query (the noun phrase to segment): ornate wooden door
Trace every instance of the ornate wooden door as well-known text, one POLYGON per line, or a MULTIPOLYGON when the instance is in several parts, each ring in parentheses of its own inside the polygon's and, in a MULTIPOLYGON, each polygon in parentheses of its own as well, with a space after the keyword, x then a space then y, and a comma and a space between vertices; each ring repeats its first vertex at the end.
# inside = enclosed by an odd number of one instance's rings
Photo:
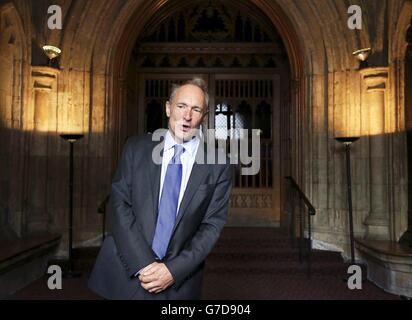
POLYGON ((142 74, 140 78, 140 115, 138 127, 145 132, 152 132, 158 128, 167 128, 167 119, 165 113, 165 104, 169 96, 170 83, 178 83, 196 76, 201 77, 208 82, 210 94, 209 116, 205 128, 215 129, 216 140, 224 140, 230 153, 230 139, 248 139, 249 155, 251 155, 251 129, 260 129, 260 153, 257 157, 259 162, 260 170, 256 175, 241 175, 241 168, 248 165, 240 163, 234 165, 233 176, 233 190, 230 202, 230 208, 229 225, 239 225, 278 226, 280 216, 280 186, 281 178, 280 174, 279 103, 279 76, 275 75, 223 74, 142 74), (240 129, 248 129, 248 136, 242 136, 240 129))
POLYGON ((242 175, 241 168, 249 166, 239 162, 234 166, 233 177, 233 188, 230 203, 229 225, 239 225, 278 226, 280 217, 280 153, 279 124, 279 76, 259 74, 254 75, 246 74, 213 74, 210 78, 212 97, 211 101, 215 107, 210 118, 210 127, 216 130, 216 138, 226 140, 229 145, 229 139, 248 139, 249 155, 251 155, 251 129, 258 129, 260 134, 260 154, 256 155, 260 164, 260 171, 255 175, 242 175), (247 129, 248 135, 243 134, 239 129, 247 129))
MULTIPOLYGON (((131 74, 137 74, 137 83, 127 83, 128 87, 136 88, 139 109, 137 113, 137 125, 139 133, 152 132, 157 128, 166 127, 165 103, 169 95, 169 87, 172 82, 179 82, 199 75, 208 82, 210 97, 208 121, 204 128, 216 129, 216 136, 223 143, 228 143, 230 138, 237 139, 250 139, 249 135, 243 138, 238 129, 260 129, 260 169, 257 175, 249 176, 241 175, 242 165, 237 165, 233 173, 234 186, 230 202, 229 225, 279 226, 281 203, 281 172, 288 161, 284 160, 281 167, 280 155, 287 159, 288 151, 288 121, 289 111, 287 97, 289 78, 289 64, 286 51, 281 38, 267 17, 248 1, 232 1, 202 0, 188 3, 183 6, 178 6, 173 2, 166 3, 156 16, 148 21, 134 48, 131 66, 131 74), (282 120, 280 120, 280 95, 282 95, 282 120)), ((133 115, 136 110, 131 107, 137 103, 131 101, 129 114, 133 115)))

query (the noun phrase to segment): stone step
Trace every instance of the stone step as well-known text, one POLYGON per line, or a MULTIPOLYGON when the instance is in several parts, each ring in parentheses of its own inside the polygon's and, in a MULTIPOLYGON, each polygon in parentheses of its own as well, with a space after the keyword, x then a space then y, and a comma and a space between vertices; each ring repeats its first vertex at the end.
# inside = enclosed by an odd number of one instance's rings
MULTIPOLYGON (((285 234, 278 229, 270 228, 250 228, 246 232, 244 228, 225 228, 221 236, 206 261, 207 272, 215 273, 228 271, 241 274, 248 273, 268 273, 275 272, 286 275, 291 274, 302 274, 307 272, 307 247, 304 248, 302 262, 299 261, 298 241, 293 241, 285 234)), ((343 260, 340 253, 318 250, 311 250, 311 268, 313 274, 335 274, 340 275, 345 274, 346 270, 343 260)), ((93 266, 99 250, 98 246, 97 247, 77 248, 73 250, 74 268, 81 270, 90 270, 93 266)), ((304 245, 307 246, 307 241, 304 241, 304 245)))
MULTIPOLYGON (((291 269, 288 265, 283 267, 278 267, 274 268, 266 267, 252 267, 248 268, 240 267, 208 267, 204 270, 206 274, 225 274, 229 273, 232 275, 244 275, 251 274, 257 275, 262 274, 276 274, 277 276, 281 275, 284 277, 293 277, 297 275, 302 275, 309 276, 308 273, 309 272, 307 266, 303 266, 299 268, 295 267, 291 269)), ((325 277, 337 277, 343 280, 347 275, 347 269, 340 267, 330 267, 326 269, 323 267, 315 266, 310 267, 310 276, 325 277)))
POLYGON ((45 233, 44 234, 34 235, 14 240, 10 242, 5 241, 0 243, 0 299, 9 296, 44 275, 47 270, 47 263, 55 253, 61 240, 61 235, 57 234, 45 233))
MULTIPOLYGON (((212 252, 208 257, 209 260, 217 261, 221 260, 240 261, 298 261, 299 256, 298 252, 290 251, 278 252, 266 252, 264 253, 260 251, 258 252, 247 253, 231 252, 229 249, 225 252, 212 252)), ((324 251, 315 250, 311 252, 311 257, 312 262, 324 262, 336 263, 340 264, 343 263, 343 259, 339 253, 324 251)), ((307 253, 303 254, 303 258, 307 258, 307 253)))

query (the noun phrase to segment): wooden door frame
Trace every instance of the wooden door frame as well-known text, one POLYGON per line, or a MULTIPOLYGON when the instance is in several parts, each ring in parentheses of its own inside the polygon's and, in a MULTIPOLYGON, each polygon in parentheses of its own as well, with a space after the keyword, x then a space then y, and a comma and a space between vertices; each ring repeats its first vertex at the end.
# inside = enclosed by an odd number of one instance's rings
MULTIPOLYGON (((270 199, 271 207, 246 207, 238 206, 230 208, 231 219, 235 221, 237 216, 247 220, 254 225, 279 226, 280 222, 282 206, 282 184, 281 143, 280 136, 282 129, 282 125, 280 117, 280 74, 274 74, 268 71, 255 74, 245 73, 244 69, 231 70, 229 73, 227 69, 215 69, 211 73, 209 69, 197 70, 200 72, 188 73, 184 72, 178 73, 174 70, 173 72, 165 72, 166 68, 155 73, 147 72, 143 68, 138 76, 138 84, 139 88, 138 93, 138 114, 139 114, 137 126, 138 134, 143 134, 145 130, 145 121, 146 104, 144 100, 146 87, 145 80, 189 79, 193 77, 201 77, 208 83, 210 99, 209 106, 215 106, 215 91, 216 81, 224 79, 231 80, 273 80, 272 112, 272 187, 270 188, 235 188, 232 193, 232 199, 239 199, 245 196, 251 197, 257 201, 256 199, 270 199)), ((214 108, 212 107, 209 114, 206 128, 214 128, 215 112, 214 108)))
MULTIPOLYGON (((117 38, 117 41, 111 54, 108 58, 108 73, 111 75, 107 100, 111 107, 110 115, 112 119, 110 130, 112 137, 112 172, 114 173, 123 146, 121 125, 122 115, 125 98, 124 84, 133 50, 136 41, 143 29, 144 22, 149 20, 152 16, 156 15, 164 4, 164 0, 156 0, 142 6, 137 2, 130 10, 131 14, 123 25, 123 30, 117 38)), ((269 0, 251 0, 251 2, 267 16, 282 39, 286 49, 290 65, 290 77, 294 84, 294 89, 291 96, 291 105, 293 108, 293 114, 296 118, 294 124, 292 138, 292 166, 291 173, 302 187, 304 186, 303 181, 304 164, 303 157, 303 133, 299 128, 299 118, 305 111, 304 61, 304 52, 298 35, 291 21, 280 5, 269 0)), ((176 1, 176 6, 180 4, 176 1)))
MULTIPOLYGON (((290 101, 291 113, 290 141, 291 165, 290 173, 304 190, 305 185, 304 176, 305 171, 303 138, 305 134, 300 126, 306 110, 305 104, 304 57, 304 51, 299 37, 291 21, 280 5, 269 0, 250 0, 267 16, 282 39, 288 56, 291 82, 292 86, 290 101)), ((125 92, 124 85, 129 64, 135 43, 143 29, 144 22, 158 13, 163 4, 164 0, 156 0, 142 7, 136 2, 134 9, 123 25, 124 31, 120 33, 116 43, 108 61, 108 73, 111 75, 107 100, 111 106, 109 115, 111 119, 109 134, 112 138, 111 142, 112 152, 112 170, 114 174, 123 145, 122 138, 122 115, 124 111, 125 92)), ((194 68, 190 72, 198 72, 194 68)), ((180 3, 176 2, 176 6, 180 3)))
POLYGON ((408 226, 407 233, 408 241, 412 244, 412 94, 410 90, 412 83, 412 43, 409 43, 406 51, 405 58, 405 112, 405 116, 406 138, 407 142, 408 176, 408 203, 407 216, 408 226))

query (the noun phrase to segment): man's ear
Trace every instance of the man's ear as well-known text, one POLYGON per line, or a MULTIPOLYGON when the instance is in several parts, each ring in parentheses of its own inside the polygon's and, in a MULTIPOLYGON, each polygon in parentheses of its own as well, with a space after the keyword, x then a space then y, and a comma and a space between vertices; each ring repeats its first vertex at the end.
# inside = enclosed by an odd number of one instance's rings
POLYGON ((171 109, 170 111, 171 105, 169 101, 166 101, 165 110, 166 108, 166 114, 169 119, 171 111, 171 109))
POLYGON ((207 121, 209 113, 209 108, 207 108, 204 113, 202 117, 202 123, 205 123, 203 122, 207 121))

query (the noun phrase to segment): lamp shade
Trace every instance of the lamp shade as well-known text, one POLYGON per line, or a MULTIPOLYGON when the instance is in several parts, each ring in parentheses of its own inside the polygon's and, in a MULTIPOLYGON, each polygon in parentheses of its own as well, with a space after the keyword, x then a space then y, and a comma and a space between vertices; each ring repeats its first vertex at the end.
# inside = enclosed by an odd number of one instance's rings
POLYGON ((44 45, 42 48, 47 57, 51 60, 57 57, 61 54, 61 49, 55 46, 49 45, 44 45))
POLYGON ((74 142, 78 140, 79 140, 85 136, 82 134, 61 134, 60 137, 70 142, 74 142))
POLYGON ((357 50, 352 53, 359 61, 363 61, 362 62, 367 60, 371 52, 371 48, 362 48, 364 49, 357 50))
POLYGON ((346 144, 350 144, 358 140, 360 138, 358 137, 335 137, 335 140, 341 143, 346 144))

